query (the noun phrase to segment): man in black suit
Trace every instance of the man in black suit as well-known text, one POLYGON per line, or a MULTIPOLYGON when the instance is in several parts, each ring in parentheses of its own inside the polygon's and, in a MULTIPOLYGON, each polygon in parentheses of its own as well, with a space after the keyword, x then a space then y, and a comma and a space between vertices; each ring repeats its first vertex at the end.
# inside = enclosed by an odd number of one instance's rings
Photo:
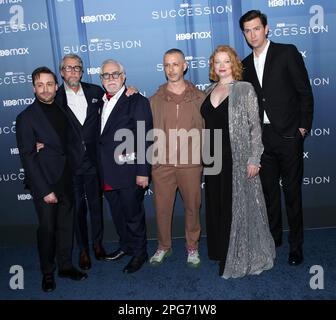
POLYGON ((244 80, 252 83, 258 96, 260 117, 262 122, 264 151, 261 160, 261 168, 260 175, 263 187, 271 232, 277 246, 282 245, 282 226, 280 178, 282 182, 289 228, 289 245, 290 249, 288 261, 289 265, 298 265, 302 263, 303 257, 302 247, 303 243, 302 181, 303 177, 303 144, 305 135, 310 131, 312 125, 314 100, 311 87, 302 56, 293 44, 281 44, 272 42, 267 39, 269 29, 266 15, 257 10, 251 10, 244 14, 240 19, 239 23, 246 40, 253 52, 243 60, 244 72, 244 80))
POLYGON ((138 271, 148 258, 147 249, 145 214, 143 201, 145 189, 149 183, 151 167, 146 157, 146 152, 151 143, 144 138, 153 127, 152 116, 148 99, 137 93, 127 98, 126 93, 125 83, 126 77, 124 68, 119 62, 110 59, 102 63, 100 78, 106 90, 103 100, 104 104, 101 114, 101 133, 99 139, 99 162, 102 182, 104 186, 104 194, 108 202, 113 220, 119 237, 119 248, 107 256, 106 260, 117 260, 128 254, 133 257, 123 270, 126 274, 138 271), (137 134, 142 130, 143 135, 137 134))
POLYGON ((80 269, 87 270, 91 268, 91 261, 89 253, 89 241, 87 221, 87 213, 88 209, 90 213, 91 235, 92 245, 96 260, 104 260, 106 253, 102 244, 103 238, 103 221, 102 194, 97 171, 97 151, 96 147, 97 137, 99 130, 99 112, 102 107, 104 91, 100 86, 83 82, 81 80, 83 72, 83 64, 82 60, 78 55, 72 54, 68 54, 63 57, 60 63, 59 69, 64 82, 60 87, 57 92, 55 100, 67 113, 73 125, 80 140, 84 147, 79 155, 80 159, 80 164, 76 172, 74 179, 75 195, 75 236, 80 250, 79 261, 80 269))
POLYGON ((77 166, 76 155, 81 145, 74 140, 73 129, 65 114, 54 101, 57 88, 57 79, 54 73, 46 67, 41 67, 34 70, 32 74, 33 85, 36 98, 34 102, 18 115, 16 121, 16 134, 18 147, 22 164, 25 171, 25 182, 33 197, 38 217, 38 223, 37 238, 41 270, 43 275, 42 286, 43 291, 53 291, 56 286, 54 278, 55 264, 55 256, 58 260, 58 276, 78 280, 86 279, 87 275, 74 268, 72 264, 73 224, 73 197, 72 184, 73 168, 77 166), (35 149, 37 141, 43 143, 44 147, 40 150, 35 149))

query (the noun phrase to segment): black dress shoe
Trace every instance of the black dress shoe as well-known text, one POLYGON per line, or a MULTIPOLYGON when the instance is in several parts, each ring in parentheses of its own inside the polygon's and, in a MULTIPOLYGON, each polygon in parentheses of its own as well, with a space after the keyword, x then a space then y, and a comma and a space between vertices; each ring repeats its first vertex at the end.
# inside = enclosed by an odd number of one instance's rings
POLYGON ((219 276, 223 276, 224 271, 225 267, 225 261, 220 261, 219 264, 219 276))
POLYGON ((68 269, 64 270, 61 270, 58 272, 58 276, 62 278, 68 278, 77 281, 83 280, 87 278, 88 276, 87 274, 82 272, 78 270, 73 267, 73 268, 68 269))
POLYGON ((55 280, 54 279, 54 275, 52 274, 44 274, 42 280, 42 290, 46 292, 50 292, 54 290, 55 290, 56 286, 55 280))
POLYGON ((303 261, 303 254, 301 248, 300 250, 292 251, 289 254, 288 262, 291 266, 295 266, 300 265, 303 261))
POLYGON ((282 244, 282 239, 278 239, 274 240, 275 243, 275 247, 280 247, 282 244))
POLYGON ((105 256, 104 260, 107 261, 115 261, 120 259, 126 255, 127 255, 127 253, 123 251, 120 248, 110 254, 105 255, 105 256))
POLYGON ((123 270, 124 273, 133 273, 139 270, 142 266, 148 259, 148 255, 146 253, 146 255, 139 257, 133 257, 130 261, 125 267, 123 270))
POLYGON ((91 267, 91 260, 89 255, 87 251, 85 250, 84 250, 80 253, 79 260, 79 267, 84 270, 89 270, 91 267))
POLYGON ((106 252, 103 246, 101 245, 94 245, 93 249, 95 254, 95 258, 98 260, 104 260, 106 255, 106 252))

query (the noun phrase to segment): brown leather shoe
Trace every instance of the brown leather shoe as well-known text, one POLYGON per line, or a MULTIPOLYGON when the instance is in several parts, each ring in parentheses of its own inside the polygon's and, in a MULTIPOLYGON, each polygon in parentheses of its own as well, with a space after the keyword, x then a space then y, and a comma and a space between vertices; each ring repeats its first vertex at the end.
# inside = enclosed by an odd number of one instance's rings
POLYGON ((89 270, 91 267, 91 260, 89 255, 87 251, 86 250, 82 250, 84 251, 81 251, 79 259, 79 267, 83 270, 89 270))
POLYGON ((94 245, 93 249, 95 254, 95 258, 98 260, 104 260, 106 255, 106 252, 103 246, 101 245, 94 245))

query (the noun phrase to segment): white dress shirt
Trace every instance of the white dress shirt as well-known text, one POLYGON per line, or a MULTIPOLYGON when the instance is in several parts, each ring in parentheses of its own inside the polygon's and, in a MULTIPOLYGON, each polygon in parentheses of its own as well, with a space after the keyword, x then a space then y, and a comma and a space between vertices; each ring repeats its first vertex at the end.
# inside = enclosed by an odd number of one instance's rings
MULTIPOLYGON (((262 87, 263 76, 265 63, 267 52, 271 41, 267 40, 267 43, 265 47, 258 57, 257 57, 255 53, 253 53, 254 57, 254 64, 259 82, 261 87, 262 87)), ((266 124, 270 124, 270 121, 264 109, 264 121, 262 121, 266 124)))
POLYGON ((80 86, 79 91, 76 93, 64 83, 65 91, 67 99, 67 103, 70 108, 80 123, 83 125, 85 121, 87 113, 87 109, 88 105, 82 88, 80 84, 80 86))
POLYGON ((101 133, 103 132, 104 128, 109 117, 118 100, 124 91, 125 90, 125 86, 122 86, 120 90, 109 100, 106 98, 106 94, 105 93, 103 97, 104 105, 102 110, 101 121, 101 133))

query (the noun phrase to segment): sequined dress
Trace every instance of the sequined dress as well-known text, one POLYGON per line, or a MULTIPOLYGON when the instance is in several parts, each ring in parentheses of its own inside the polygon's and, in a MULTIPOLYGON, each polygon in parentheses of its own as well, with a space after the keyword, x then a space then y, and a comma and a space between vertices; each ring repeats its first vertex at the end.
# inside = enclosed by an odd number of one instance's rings
MULTIPOLYGON (((225 266, 222 278, 235 278, 253 274, 258 274, 273 267, 275 256, 275 245, 269 229, 266 208, 259 175, 253 178, 247 178, 247 165, 253 165, 258 166, 263 151, 257 97, 251 84, 243 81, 235 81, 231 85, 228 98, 216 109, 218 120, 213 125, 223 128, 223 139, 222 146, 223 161, 222 172, 216 177, 205 177, 206 181, 213 180, 213 185, 210 192, 217 195, 210 195, 209 188, 206 195, 206 202, 214 201, 214 205, 210 203, 206 204, 206 215, 210 216, 206 220, 218 219, 207 227, 209 239, 209 258, 217 260, 225 259, 225 266), (231 153, 232 164, 230 169, 229 149, 231 153), (231 184, 229 179, 231 173, 231 184)), ((215 83, 207 92, 208 95, 203 104, 201 110, 206 122, 209 115, 206 111, 210 106, 210 93, 216 85, 215 83)), ((220 147, 216 145, 216 149, 220 147)))

